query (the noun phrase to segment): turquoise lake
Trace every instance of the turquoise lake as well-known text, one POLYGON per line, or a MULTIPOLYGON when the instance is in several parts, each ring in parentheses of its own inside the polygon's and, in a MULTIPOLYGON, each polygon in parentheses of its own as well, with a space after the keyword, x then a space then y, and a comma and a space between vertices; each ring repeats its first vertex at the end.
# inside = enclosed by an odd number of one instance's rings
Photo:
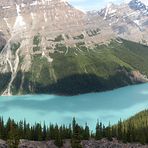
POLYGON ((46 122, 46 124, 50 123, 67 124, 71 123, 72 118, 75 117, 79 123, 83 125, 87 122, 90 127, 94 130, 97 120, 97 119, 101 121, 107 125, 110 120, 111 124, 117 123, 120 118, 122 119, 126 119, 131 116, 138 112, 148 108, 148 83, 144 84, 130 86, 110 91, 98 93, 92 93, 83 95, 67 97, 66 96, 44 95, 37 95, 15 96, 0 96, 0 116, 3 116, 6 121, 10 117, 17 121, 25 119, 30 123, 41 122, 41 123, 46 122))

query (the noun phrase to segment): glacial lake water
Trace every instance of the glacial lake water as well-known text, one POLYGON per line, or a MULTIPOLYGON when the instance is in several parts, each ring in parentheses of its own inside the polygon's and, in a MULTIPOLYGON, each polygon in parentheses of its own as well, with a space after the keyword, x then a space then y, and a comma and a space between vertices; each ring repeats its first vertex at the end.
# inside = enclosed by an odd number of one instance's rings
POLYGON ((84 125, 87 122, 90 127, 94 130, 97 120, 97 119, 101 121, 107 125, 110 121, 111 124, 117 123, 118 119, 126 119, 131 116, 138 112, 148 108, 148 83, 144 84, 130 86, 110 91, 98 93, 91 93, 83 95, 67 97, 66 96, 46 95, 36 95, 14 96, 0 96, 0 116, 4 116, 4 120, 6 120, 10 117, 17 121, 25 119, 30 123, 33 124, 36 122, 40 122, 42 123, 45 121, 46 124, 50 123, 67 124, 71 123, 73 117, 75 117, 79 123, 84 125))

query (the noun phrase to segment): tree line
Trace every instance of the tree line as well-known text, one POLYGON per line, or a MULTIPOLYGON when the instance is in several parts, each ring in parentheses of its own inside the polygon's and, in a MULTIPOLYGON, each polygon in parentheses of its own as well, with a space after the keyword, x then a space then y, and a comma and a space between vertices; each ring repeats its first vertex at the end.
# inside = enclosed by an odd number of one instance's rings
POLYGON ((46 124, 42 125, 43 124, 38 123, 31 125, 24 120, 25 121, 16 122, 12 119, 9 118, 6 123, 4 121, 2 117, 0 119, 0 139, 7 140, 10 146, 15 147, 17 147, 18 144, 20 139, 25 139, 29 140, 42 141, 54 140, 54 143, 60 148, 63 144, 63 140, 66 139, 71 139, 71 142, 72 148, 82 148, 81 141, 84 140, 88 140, 92 138, 98 140, 102 139, 103 138, 107 138, 108 140, 112 140, 112 138, 116 138, 126 143, 127 142, 139 142, 143 144, 144 144, 148 143, 148 110, 145 110, 125 121, 123 121, 119 120, 117 124, 112 126, 110 124, 106 126, 101 122, 97 121, 96 128, 94 132, 91 131, 89 127, 86 122, 85 126, 81 126, 77 123, 75 118, 74 117, 72 123, 67 126, 66 125, 62 125, 60 126, 56 124, 51 124, 47 126, 46 124))

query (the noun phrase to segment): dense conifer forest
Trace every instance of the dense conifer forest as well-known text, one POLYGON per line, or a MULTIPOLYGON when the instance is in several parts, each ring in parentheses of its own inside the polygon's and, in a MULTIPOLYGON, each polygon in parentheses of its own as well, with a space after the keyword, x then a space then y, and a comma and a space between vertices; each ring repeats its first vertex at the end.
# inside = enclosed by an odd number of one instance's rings
POLYGON ((107 138, 108 140, 112 140, 112 138, 116 138, 126 143, 127 142, 139 142, 143 144, 144 144, 148 143, 148 110, 145 110, 141 112, 132 117, 127 120, 123 121, 119 120, 117 124, 112 126, 109 124, 108 126, 104 126, 103 123, 102 123, 98 121, 96 125, 96 129, 93 133, 87 124, 85 126, 81 126, 77 123, 75 118, 74 117, 72 122, 69 126, 63 125, 62 126, 50 124, 49 126, 45 125, 46 124, 42 125, 39 123, 34 124, 36 125, 31 125, 24 120, 25 121, 16 122, 12 119, 9 118, 6 123, 4 122, 3 118, 0 118, 0 139, 7 140, 8 143, 13 147, 17 147, 18 144, 20 139, 25 139, 39 141, 43 141, 54 140, 56 145, 60 148, 63 144, 63 140, 66 139, 71 139, 72 148, 81 148, 81 140, 88 140, 92 138, 98 140, 102 139, 103 138, 107 138))

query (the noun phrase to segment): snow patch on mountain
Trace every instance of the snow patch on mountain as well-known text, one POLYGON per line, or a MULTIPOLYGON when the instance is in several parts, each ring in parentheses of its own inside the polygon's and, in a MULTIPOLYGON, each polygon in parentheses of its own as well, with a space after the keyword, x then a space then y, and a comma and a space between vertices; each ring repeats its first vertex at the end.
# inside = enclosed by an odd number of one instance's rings
POLYGON ((128 5, 129 5, 130 8, 135 10, 139 11, 145 15, 148 15, 148 6, 147 6, 139 0, 134 0, 130 1, 128 5))
POLYGON ((16 4, 17 16, 16 21, 14 27, 14 31, 17 27, 18 30, 18 27, 21 27, 26 25, 26 23, 25 23, 21 14, 21 10, 19 5, 16 4))

